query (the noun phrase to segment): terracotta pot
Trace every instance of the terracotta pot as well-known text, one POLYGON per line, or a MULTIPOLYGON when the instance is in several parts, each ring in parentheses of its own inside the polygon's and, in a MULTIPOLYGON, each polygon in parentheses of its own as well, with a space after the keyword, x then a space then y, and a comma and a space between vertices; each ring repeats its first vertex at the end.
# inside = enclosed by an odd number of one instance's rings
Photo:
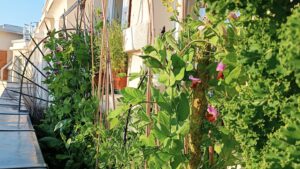
MULTIPOLYGON (((113 79, 114 89, 117 90, 121 90, 127 86, 127 77, 119 77, 118 74, 119 73, 113 72, 113 79)), ((95 73, 94 80, 95 87, 96 86, 98 86, 99 73, 95 73)), ((101 77, 102 79, 103 81, 104 79, 103 80, 104 76, 104 75, 103 73, 101 77)), ((100 84, 101 86, 103 85, 101 84, 100 84)), ((104 84, 105 86, 105 81, 104 84)))
POLYGON ((115 90, 121 90, 127 86, 127 77, 118 77, 118 74, 117 73, 113 73, 113 77, 114 87, 115 90))

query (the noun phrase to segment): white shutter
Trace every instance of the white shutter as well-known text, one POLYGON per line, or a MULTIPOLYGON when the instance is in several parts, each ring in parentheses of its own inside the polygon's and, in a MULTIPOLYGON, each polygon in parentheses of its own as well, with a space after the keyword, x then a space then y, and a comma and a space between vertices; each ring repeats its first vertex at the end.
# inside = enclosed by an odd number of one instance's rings
POLYGON ((130 0, 123 0, 123 4, 122 15, 122 20, 121 22, 122 28, 127 28, 129 24, 128 21, 128 20, 130 16, 129 17, 130 5, 130 0))
POLYGON ((114 0, 108 0, 106 12, 106 16, 108 21, 111 22, 113 18, 114 3, 114 0))

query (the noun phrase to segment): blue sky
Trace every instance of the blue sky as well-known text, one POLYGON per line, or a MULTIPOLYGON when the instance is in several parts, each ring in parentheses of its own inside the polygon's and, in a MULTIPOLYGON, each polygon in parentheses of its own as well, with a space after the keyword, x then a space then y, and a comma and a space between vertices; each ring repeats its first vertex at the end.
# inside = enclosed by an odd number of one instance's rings
POLYGON ((40 20, 42 13, 42 9, 44 5, 45 0, 0 0, 0 25, 5 24, 10 24, 20 26, 22 26, 31 22, 37 22, 40 20))

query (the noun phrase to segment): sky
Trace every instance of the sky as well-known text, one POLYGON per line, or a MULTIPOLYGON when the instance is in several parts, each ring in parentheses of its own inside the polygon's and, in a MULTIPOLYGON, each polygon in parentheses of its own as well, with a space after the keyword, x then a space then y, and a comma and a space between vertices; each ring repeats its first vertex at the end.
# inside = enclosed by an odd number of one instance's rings
POLYGON ((20 26, 24 26, 24 24, 29 24, 32 22, 39 22, 40 19, 42 14, 42 10, 44 5, 45 0, 0 0, 0 25, 7 24, 15 25, 20 26))

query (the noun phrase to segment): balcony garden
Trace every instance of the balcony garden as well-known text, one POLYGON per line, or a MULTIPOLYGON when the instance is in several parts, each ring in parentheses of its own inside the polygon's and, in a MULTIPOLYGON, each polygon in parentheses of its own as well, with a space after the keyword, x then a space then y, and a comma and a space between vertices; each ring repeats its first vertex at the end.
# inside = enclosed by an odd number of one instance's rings
POLYGON ((300 168, 300 162, 300 71, 299 67, 300 49, 300 8, 297 1, 239 1, 235 2, 222 0, 218 1, 207 0, 205 5, 197 1, 194 12, 183 19, 179 19, 177 10, 173 9, 172 0, 163 0, 164 4, 173 15, 170 20, 180 25, 180 31, 172 30, 164 32, 153 40, 153 43, 144 47, 140 56, 143 60, 146 67, 138 74, 127 74, 128 55, 122 50, 123 43, 121 27, 117 22, 110 23, 99 18, 106 18, 104 10, 95 21, 90 21, 88 30, 83 30, 77 25, 75 31, 50 31, 45 45, 51 52, 43 58, 52 65, 45 68, 48 75, 44 83, 48 85, 52 102, 36 129, 45 158, 50 168, 179 168, 202 169, 241 168, 253 169, 300 168), (114 98, 115 76, 124 77, 124 73, 128 80, 136 78, 140 81, 137 87, 119 87, 121 98, 114 98), (205 6, 207 12, 205 17, 199 19, 198 11, 205 6), (154 76, 158 77, 157 83, 152 80, 154 76))

